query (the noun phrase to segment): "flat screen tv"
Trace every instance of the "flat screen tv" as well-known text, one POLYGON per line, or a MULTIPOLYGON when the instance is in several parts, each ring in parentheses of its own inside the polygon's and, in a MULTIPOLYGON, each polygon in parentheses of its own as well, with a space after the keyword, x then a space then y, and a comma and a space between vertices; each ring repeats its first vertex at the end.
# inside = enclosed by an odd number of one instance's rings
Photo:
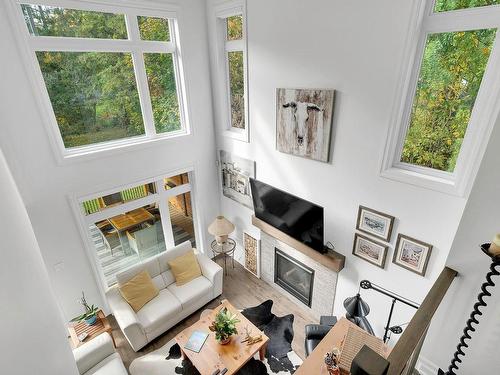
POLYGON ((308 246, 320 252, 324 252, 324 211, 322 207, 254 179, 250 179, 251 189, 254 208, 256 217, 285 233, 308 246))

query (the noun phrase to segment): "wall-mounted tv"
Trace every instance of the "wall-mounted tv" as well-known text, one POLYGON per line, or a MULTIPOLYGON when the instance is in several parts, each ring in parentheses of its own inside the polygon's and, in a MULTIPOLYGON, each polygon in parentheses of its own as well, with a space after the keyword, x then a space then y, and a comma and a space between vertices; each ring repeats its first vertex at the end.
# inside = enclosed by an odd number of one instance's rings
POLYGON ((273 187, 257 180, 251 178, 250 180, 253 203, 256 217, 285 233, 308 246, 320 252, 324 252, 324 211, 322 207, 273 187))

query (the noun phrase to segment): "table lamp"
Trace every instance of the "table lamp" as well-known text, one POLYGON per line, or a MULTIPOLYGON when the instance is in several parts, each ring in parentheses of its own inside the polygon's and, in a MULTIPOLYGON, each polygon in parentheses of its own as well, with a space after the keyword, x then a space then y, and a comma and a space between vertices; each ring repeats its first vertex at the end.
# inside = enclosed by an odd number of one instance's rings
POLYGON ((228 240, 228 235, 234 231, 235 227, 232 223, 223 216, 219 214, 213 222, 209 225, 208 230, 209 233, 215 236, 216 241, 219 245, 224 243, 228 240))

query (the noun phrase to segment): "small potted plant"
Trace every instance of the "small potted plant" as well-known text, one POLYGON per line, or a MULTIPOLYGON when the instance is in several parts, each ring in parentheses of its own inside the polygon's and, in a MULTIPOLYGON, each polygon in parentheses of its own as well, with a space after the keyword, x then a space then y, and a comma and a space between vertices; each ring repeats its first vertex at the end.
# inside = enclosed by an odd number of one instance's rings
POLYGON ((236 315, 229 312, 227 308, 224 307, 219 311, 215 317, 215 319, 209 327, 210 331, 215 332, 215 337, 219 344, 224 345, 229 343, 231 339, 231 335, 239 333, 237 331, 236 324, 240 322, 236 315))
POLYGON ((71 322, 78 322, 85 321, 86 324, 90 326, 95 324, 97 320, 97 314, 99 310, 99 308, 93 305, 89 306, 87 302, 83 290, 82 292, 82 296, 79 300, 79 303, 83 306, 84 310, 84 313, 72 319, 71 322))

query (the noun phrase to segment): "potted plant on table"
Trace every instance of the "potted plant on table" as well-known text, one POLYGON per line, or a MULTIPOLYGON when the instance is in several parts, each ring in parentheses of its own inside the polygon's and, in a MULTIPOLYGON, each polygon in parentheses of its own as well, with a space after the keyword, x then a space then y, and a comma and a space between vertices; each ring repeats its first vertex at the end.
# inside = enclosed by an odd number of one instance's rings
POLYGON ((78 322, 85 321, 86 324, 90 326, 95 324, 97 320, 97 314, 99 310, 99 308, 93 305, 90 306, 87 302, 83 290, 82 292, 82 296, 79 300, 79 303, 83 306, 84 310, 84 313, 72 319, 71 322, 78 322))
POLYGON ((231 338, 231 335, 239 333, 237 331, 236 324, 240 322, 236 315, 229 312, 227 308, 224 307, 217 313, 213 322, 209 327, 211 331, 215 332, 215 337, 219 344, 224 345, 230 342, 231 338))

